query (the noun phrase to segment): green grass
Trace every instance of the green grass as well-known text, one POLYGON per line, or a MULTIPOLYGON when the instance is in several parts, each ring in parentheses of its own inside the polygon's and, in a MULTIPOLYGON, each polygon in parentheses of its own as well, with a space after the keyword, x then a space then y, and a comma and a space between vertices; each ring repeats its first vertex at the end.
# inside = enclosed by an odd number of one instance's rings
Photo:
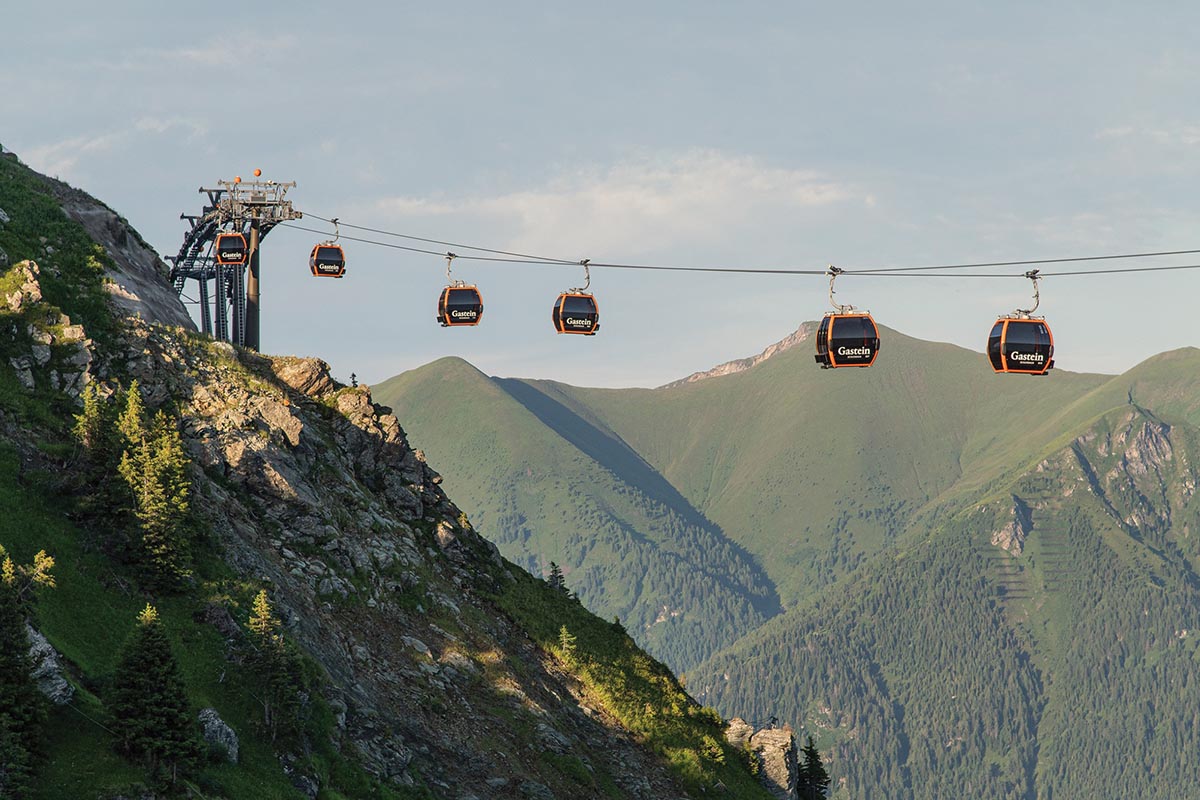
MULTIPOLYGON (((683 785, 696 793, 709 792, 719 781, 726 786, 729 798, 764 798, 769 796, 742 764, 734 750, 723 742, 723 721, 710 709, 704 709, 688 696, 672 672, 638 648, 622 628, 602 620, 540 580, 520 572, 496 600, 524 628, 543 649, 559 658, 586 688, 590 696, 662 758, 683 785), (576 638, 574 654, 567 658, 559 649, 559 632, 564 625, 576 638), (719 761, 702 754, 716 741, 725 757, 719 761)), ((593 777, 582 764, 563 757, 545 755, 559 772, 580 785, 592 785, 593 777)))

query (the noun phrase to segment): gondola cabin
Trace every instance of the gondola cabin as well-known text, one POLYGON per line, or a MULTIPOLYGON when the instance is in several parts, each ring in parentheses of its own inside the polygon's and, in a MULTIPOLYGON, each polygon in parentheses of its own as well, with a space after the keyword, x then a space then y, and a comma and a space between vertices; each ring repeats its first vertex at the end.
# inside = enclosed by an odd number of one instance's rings
POLYGON ((310 269, 313 276, 340 278, 345 275, 345 258, 343 249, 340 245, 325 243, 314 246, 310 256, 310 269))
POLYGON ((988 339, 987 353, 995 373, 1012 373, 1034 375, 1045 375, 1053 366, 1053 355, 1054 349, 1052 333, 1045 321, 1040 319, 1000 318, 995 322, 988 339))
POLYGON ((557 333, 565 334, 595 335, 599 328, 599 315, 597 303, 593 295, 585 293, 565 292, 558 296, 552 310, 552 320, 557 333))
POLYGON ((438 322, 444 327, 478 325, 482 318, 483 304, 480 292, 475 285, 447 286, 442 292, 438 302, 438 322))
POLYGON ((216 263, 222 265, 242 266, 246 264, 248 252, 247 242, 243 234, 235 232, 218 233, 215 245, 215 253, 216 263))
POLYGON ((881 347, 878 331, 872 317, 868 314, 849 313, 845 314, 837 313, 824 315, 817 333, 815 360, 824 368, 857 367, 870 367, 874 362, 881 347))

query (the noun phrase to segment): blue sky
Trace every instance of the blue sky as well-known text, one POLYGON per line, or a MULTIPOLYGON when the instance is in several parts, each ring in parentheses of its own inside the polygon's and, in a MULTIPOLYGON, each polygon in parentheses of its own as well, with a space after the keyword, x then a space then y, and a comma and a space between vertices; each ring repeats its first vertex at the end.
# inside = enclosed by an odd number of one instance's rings
MULTIPOLYGON (((9 57, 0 72, 1 142, 32 166, 80 186, 121 212, 165 255, 177 250, 184 228, 177 214, 199 210, 198 187, 261 167, 266 177, 299 182, 291 198, 313 214, 422 236, 592 260, 783 267, 902 265, 1200 247, 1196 221, 1200 172, 1200 8, 1194 3, 604 3, 173 4, 28 4, 4 16, 9 57)), ((819 277, 767 278, 595 271, 592 283, 604 316, 598 337, 555 337, 547 317, 556 292, 580 282, 574 269, 459 264, 455 274, 480 283, 488 307, 477 329, 441 330, 432 319, 444 265, 435 257, 349 245, 346 280, 314 280, 304 263, 314 236, 279 228, 265 241, 262 345, 267 352, 321 355, 342 375, 376 381, 444 355, 462 355, 488 373, 554 378, 587 385, 654 385, 760 349, 827 310, 826 283, 819 277)), ((1159 351, 1200 343, 1193 311, 1200 273, 1047 279, 1041 308, 1055 331, 1060 368, 1116 373, 1159 351)), ((869 309, 890 328, 979 350, 994 317, 1030 299, 1025 281, 856 278, 840 281, 838 298, 869 309)))

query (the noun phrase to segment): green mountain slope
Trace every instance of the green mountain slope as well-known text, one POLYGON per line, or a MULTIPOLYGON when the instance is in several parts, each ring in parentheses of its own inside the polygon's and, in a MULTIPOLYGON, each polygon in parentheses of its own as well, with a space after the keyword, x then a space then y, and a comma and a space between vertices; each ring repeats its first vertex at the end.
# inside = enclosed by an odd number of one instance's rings
POLYGON ((550 560, 563 565, 568 585, 592 609, 605 616, 619 615, 640 642, 681 670, 690 667, 780 611, 778 599, 764 572, 639 456, 612 435, 521 381, 491 380, 460 359, 445 359, 373 387, 376 397, 393 408, 444 473, 446 488, 460 498, 481 530, 488 531, 506 556, 537 574, 547 571, 550 560))
MULTIPOLYGON (((817 370, 806 347, 790 349, 743 373, 658 389, 584 389, 550 382, 488 379, 458 360, 443 360, 385 382, 376 388, 381 400, 401 410, 415 439, 443 468, 447 481, 506 555, 534 567, 539 556, 611 578, 602 585, 584 576, 579 588, 588 604, 601 610, 653 621, 670 602, 650 608, 635 586, 641 575, 614 575, 608 552, 583 553, 580 544, 567 545, 569 520, 592 517, 589 504, 611 505, 611 480, 632 490, 619 515, 628 529, 645 536, 643 519, 658 517, 663 507, 745 549, 786 603, 795 603, 848 574, 899 536, 925 508, 942 506, 946 494, 962 488, 975 491, 1028 462, 1064 427, 1099 412, 1077 400, 1109 382, 1109 377, 1060 372, 1042 380, 993 375, 980 355, 949 345, 919 341, 885 329, 887 356, 869 371, 817 370), (555 482, 557 489, 532 501, 530 485, 555 482), (545 510, 557 504, 563 515, 552 519, 545 510)), ((643 637, 669 660, 675 653, 670 628, 643 637)))
POLYGON ((844 575, 896 537, 919 509, 958 484, 981 484, 1033 455, 1052 431, 1061 430, 1063 409, 1077 397, 1104 383, 1107 377, 1060 372, 1042 380, 993 375, 981 355, 954 346, 917 340, 884 328, 884 353, 870 370, 819 370, 806 346, 795 347, 743 373, 660 390, 565 390, 581 405, 586 406, 659 470, 692 502, 748 550, 760 558, 788 604, 844 575))
POLYGON ((1167 423, 1141 407, 1127 405, 1095 420, 1062 448, 1008 485, 1006 495, 963 511, 932 534, 875 560, 839 590, 781 616, 693 673, 693 689, 719 707, 729 703, 801 722, 832 750, 836 771, 846 776, 847 796, 1080 798, 1118 796, 1184 798, 1200 783, 1200 763, 1190 756, 1200 745, 1193 712, 1200 700, 1195 627, 1200 621, 1200 582, 1195 571, 1200 503, 1194 499, 1200 430, 1186 422, 1167 423))

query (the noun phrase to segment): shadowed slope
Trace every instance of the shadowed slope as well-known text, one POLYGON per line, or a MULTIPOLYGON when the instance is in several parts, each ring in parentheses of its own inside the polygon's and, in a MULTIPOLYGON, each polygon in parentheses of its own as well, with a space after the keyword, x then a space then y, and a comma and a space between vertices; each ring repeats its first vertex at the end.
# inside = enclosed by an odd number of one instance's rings
POLYGON ((516 381, 493 381, 459 359, 445 359, 375 386, 376 395, 403 416, 414 440, 441 466, 449 491, 454 491, 480 529, 500 546, 505 555, 535 572, 544 571, 552 559, 564 567, 569 585, 597 614, 621 616, 631 633, 678 669, 688 668, 779 611, 775 589, 760 567, 619 441, 532 387, 516 381))

